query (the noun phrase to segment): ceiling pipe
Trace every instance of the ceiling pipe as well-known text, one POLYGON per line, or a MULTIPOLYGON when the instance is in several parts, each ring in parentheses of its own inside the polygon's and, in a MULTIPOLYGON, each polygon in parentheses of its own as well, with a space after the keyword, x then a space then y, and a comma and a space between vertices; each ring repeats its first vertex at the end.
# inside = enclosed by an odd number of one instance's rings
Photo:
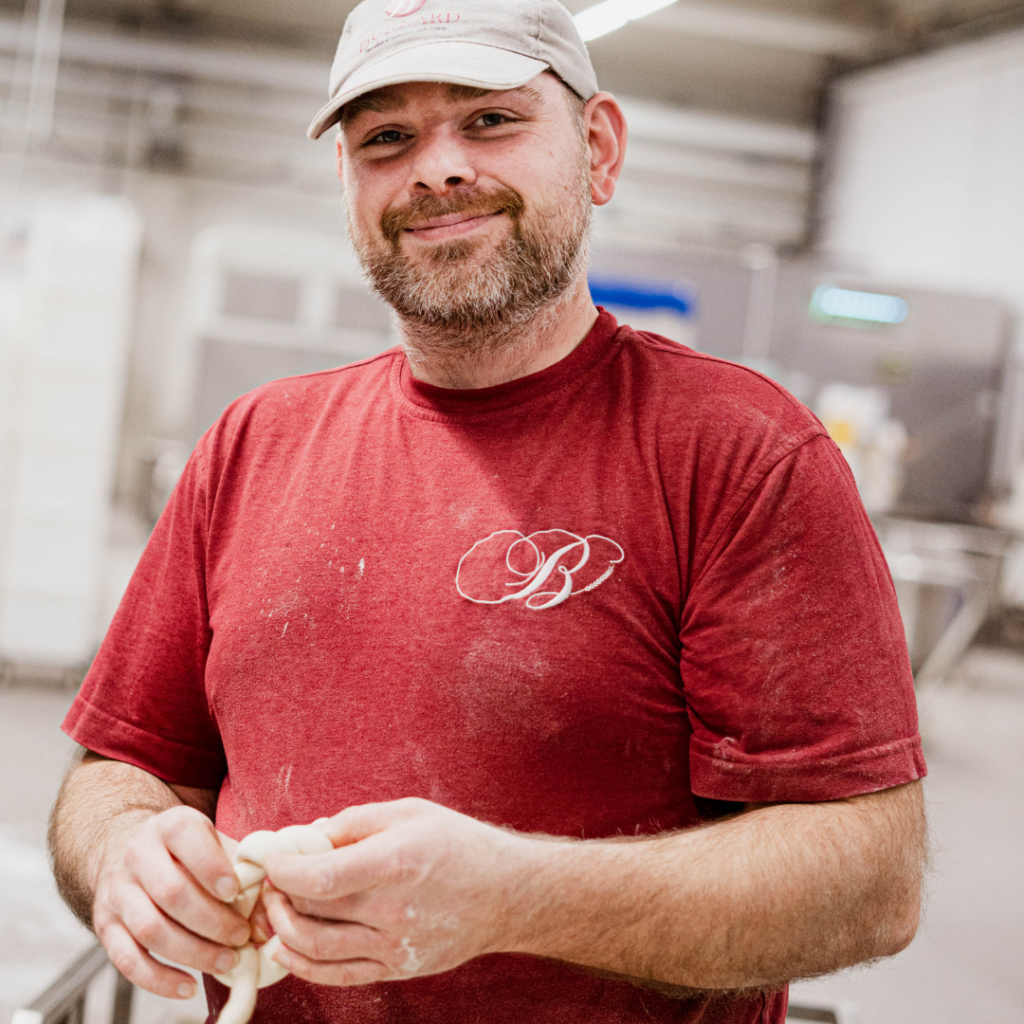
MULTIPOLYGON (((106 30, 76 25, 63 28, 62 57, 72 62, 158 74, 326 94, 330 60, 288 55, 268 50, 221 47, 128 35, 106 30)), ((17 52, 21 35, 19 19, 0 17, 0 51, 17 52)))
MULTIPOLYGON (((325 91, 330 61, 258 49, 229 48, 134 36, 74 25, 64 27, 61 56, 68 63, 118 69, 180 79, 206 81, 310 95, 312 111, 325 91)), ((816 152, 817 134, 809 129, 683 109, 648 101, 622 100, 633 136, 718 151, 808 163, 816 152)), ((18 19, 0 18, 0 51, 17 52, 20 34, 18 19)))
POLYGON ((49 140, 52 131, 64 20, 65 0, 40 0, 39 7, 30 79, 26 118, 26 132, 31 143, 44 143, 49 140))

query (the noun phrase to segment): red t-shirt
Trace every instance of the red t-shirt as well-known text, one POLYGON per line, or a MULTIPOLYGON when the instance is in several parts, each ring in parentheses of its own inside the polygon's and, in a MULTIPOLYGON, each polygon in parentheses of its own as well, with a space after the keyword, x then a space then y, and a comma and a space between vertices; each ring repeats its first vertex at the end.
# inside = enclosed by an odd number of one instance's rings
MULTIPOLYGON (((348 367, 272 383, 235 402, 199 444, 155 532, 64 728, 81 744, 179 784, 220 790, 216 825, 234 837, 332 815, 348 805, 418 796, 515 829, 580 837, 646 834, 693 825, 720 802, 822 801, 878 790, 923 776, 911 675, 891 579, 844 460, 811 413, 759 374, 617 324, 604 312, 587 338, 564 360, 536 374, 481 390, 451 391, 415 381, 399 349, 348 367)), ((491 955, 442 975, 350 989, 313 986, 292 977, 260 993, 257 1024, 350 1021, 377 1024, 676 1021, 777 1022, 784 1016, 784 992, 720 1002, 683 1001, 528 956, 491 955)), ((225 990, 210 982, 211 1006, 219 1009, 225 990)))

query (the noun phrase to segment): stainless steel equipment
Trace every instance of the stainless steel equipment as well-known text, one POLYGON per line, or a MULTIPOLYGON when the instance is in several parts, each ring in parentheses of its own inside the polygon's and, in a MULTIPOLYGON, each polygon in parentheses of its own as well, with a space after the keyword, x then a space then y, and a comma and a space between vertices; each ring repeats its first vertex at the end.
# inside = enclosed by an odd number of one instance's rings
POLYGON ((873 513, 894 577, 918 686, 939 683, 967 648, 999 597, 998 580, 1011 535, 985 526, 993 502, 1005 496, 1014 470, 1015 453, 1024 449, 1024 414, 1019 396, 1024 394, 1024 375, 1017 369, 1017 390, 1010 356, 1011 318, 1002 303, 983 297, 901 288, 843 273, 831 273, 810 262, 781 261, 770 251, 750 249, 734 258, 631 252, 597 246, 593 262, 595 275, 628 278, 641 290, 645 279, 665 290, 666 282, 684 284, 693 306, 693 347, 767 372, 825 418, 823 397, 829 390, 862 399, 890 429, 889 469, 872 496, 864 467, 878 469, 878 449, 869 451, 859 468, 856 439, 833 435, 852 464, 867 507, 873 513))
POLYGON ((768 356, 787 375, 797 373, 813 381, 812 394, 829 382, 882 390, 890 402, 890 416, 905 426, 909 440, 902 462, 903 484, 890 511, 915 518, 945 522, 982 523, 991 502, 1005 486, 1011 469, 997 458, 1008 415, 1003 396, 1010 341, 1010 317, 1002 303, 983 297, 900 288, 796 265, 781 269, 768 356))
POLYGON ((875 523, 895 584, 916 684, 919 690, 940 684, 966 651, 999 598, 1000 571, 1014 536, 1007 531, 954 524, 932 523, 883 516, 875 523))

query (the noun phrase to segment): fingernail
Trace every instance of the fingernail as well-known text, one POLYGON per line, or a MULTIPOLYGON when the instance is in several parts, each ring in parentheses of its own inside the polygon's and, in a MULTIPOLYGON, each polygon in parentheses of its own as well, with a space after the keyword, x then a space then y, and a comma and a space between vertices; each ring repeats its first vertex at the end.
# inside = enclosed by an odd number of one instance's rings
POLYGON ((227 951, 218 956, 215 962, 215 966, 218 973, 226 973, 234 969, 240 960, 238 954, 232 951, 227 951))
POLYGON ((190 998, 194 996, 195 992, 195 987, 194 983, 186 983, 184 982, 178 985, 177 992, 178 996, 182 998, 190 998))
POLYGON ((251 922, 251 927, 252 937, 255 942, 260 943, 266 942, 269 938, 269 934, 261 922, 251 922))
POLYGON ((279 949, 274 955, 273 959, 283 967, 290 969, 291 967, 291 960, 287 953, 283 949, 279 949))
POLYGON ((222 876, 215 884, 215 890, 220 898, 224 900, 232 899, 236 895, 237 887, 237 881, 234 876, 222 876))

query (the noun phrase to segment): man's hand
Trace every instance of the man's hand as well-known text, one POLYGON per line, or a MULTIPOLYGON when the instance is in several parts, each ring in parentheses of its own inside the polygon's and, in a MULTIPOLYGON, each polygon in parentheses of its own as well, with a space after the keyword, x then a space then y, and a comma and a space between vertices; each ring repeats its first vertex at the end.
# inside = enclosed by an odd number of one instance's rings
MULTIPOLYGON (((250 934, 250 924, 222 901, 237 893, 237 881, 230 861, 235 842, 216 832, 211 819, 216 805, 216 792, 169 784, 136 767, 83 750, 81 759, 69 770, 51 816, 49 842, 59 891, 75 914, 87 927, 92 927, 120 972, 140 987, 166 997, 187 998, 196 992, 193 977, 160 963, 153 954, 205 971, 228 969, 238 961, 232 946, 243 944, 250 934)), ((259 915, 253 915, 253 930, 259 932, 259 915)))
POLYGON ((243 945, 251 935, 248 921, 223 902, 237 894, 237 882, 230 859, 210 820, 194 808, 179 805, 148 818, 130 834, 110 840, 97 877, 93 916, 94 930, 116 967, 128 980, 149 991, 166 996, 188 996, 194 992, 194 981, 182 972, 160 963, 151 953, 207 973, 226 972, 238 963, 235 947, 243 945))
POLYGON ((795 978, 825 973, 905 948, 917 929, 926 834, 919 782, 835 802, 762 806, 704 827, 650 837, 582 841, 523 835, 493 827, 419 799, 349 808, 322 826, 338 849, 319 856, 268 856, 268 918, 284 944, 279 961, 301 978, 325 984, 353 985, 445 971, 484 953, 515 952, 562 960, 616 975, 693 991, 773 987, 795 978))
MULTIPOLYGON (((337 848, 321 856, 272 855, 266 861, 268 917, 283 941, 282 964, 301 978, 325 984, 350 985, 443 972, 485 953, 513 952, 557 959, 617 975, 694 990, 762 988, 899 952, 912 938, 917 926, 926 842, 921 785, 911 784, 834 802, 763 806, 701 828, 631 839, 563 840, 512 833, 419 799, 349 808, 322 826, 337 848)), ((60 891, 77 915, 95 929, 120 970, 140 986, 165 996, 191 996, 195 985, 186 974, 159 963, 152 953, 210 972, 230 965, 217 959, 248 938, 250 926, 220 899, 236 887, 232 865, 210 820, 217 794, 168 785, 133 766, 89 756, 68 775, 51 819, 50 844, 60 891)))
POLYGON ((320 856, 271 855, 265 862, 270 883, 264 896, 270 923, 286 946, 277 959, 295 975, 322 984, 355 985, 447 971, 474 957, 508 948, 508 931, 532 841, 421 799, 407 799, 394 802, 350 807, 321 826, 338 849, 320 856))

